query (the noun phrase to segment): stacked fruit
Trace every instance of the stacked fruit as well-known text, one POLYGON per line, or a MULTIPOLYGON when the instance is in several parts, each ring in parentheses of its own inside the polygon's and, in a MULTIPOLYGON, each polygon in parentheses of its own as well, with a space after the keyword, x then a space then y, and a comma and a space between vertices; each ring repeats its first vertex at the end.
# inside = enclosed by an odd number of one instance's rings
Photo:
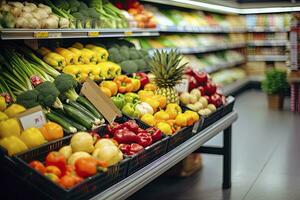
POLYGON ((114 165, 121 161, 123 159, 123 155, 114 141, 110 139, 96 139, 90 134, 86 132, 78 132, 72 136, 71 140, 70 145, 64 146, 58 151, 53 151, 48 154, 45 159, 45 166, 42 162, 35 160, 29 163, 30 166, 52 181, 56 183, 64 188, 71 188, 82 181, 84 179, 95 175, 98 171, 103 172, 107 171, 107 167, 114 165))
POLYGON ((74 46, 68 48, 64 48, 60 47, 56 48, 54 52, 44 47, 40 48, 38 52, 43 58, 46 63, 58 70, 71 75, 80 83, 84 82, 88 78, 97 81, 110 78, 113 78, 121 73, 121 69, 120 66, 112 62, 107 61, 109 55, 107 50, 99 46, 91 44, 84 45, 78 42, 72 45, 74 46))
POLYGON ((162 132, 156 128, 152 127, 145 129, 140 128, 138 124, 133 120, 131 120, 126 122, 121 124, 121 123, 114 122, 110 125, 107 126, 106 132, 108 136, 113 138, 119 145, 120 150, 125 154, 128 155, 133 155, 139 152, 145 150, 143 149, 160 140, 161 140, 162 136, 162 132))
POLYGON ((136 22, 137 22, 137 27, 140 28, 155 28, 156 26, 155 21, 154 23, 153 13, 146 10, 145 10, 144 6, 140 4, 137 0, 126 0, 125 2, 123 1, 117 0, 115 3, 116 7, 117 7, 120 9, 127 10, 129 14, 131 14, 136 22))
MULTIPOLYGON (((1 106, 0 117, 0 145, 7 150, 9 156, 19 153, 26 150, 56 139, 62 138, 64 134, 63 132, 63 128, 59 125, 53 122, 48 122, 39 129, 34 127, 23 130, 17 118, 16 119, 17 115, 27 110, 22 106, 17 104, 12 104, 7 108, 1 106)), ((0 101, 1 99, 4 97, 0 97, 0 101)))
MULTIPOLYGON (((217 85, 210 80, 207 73, 203 72, 199 72, 191 69, 192 68, 186 68, 185 73, 189 83, 189 91, 194 91, 193 93, 197 93, 192 89, 198 88, 196 89, 199 90, 201 96, 207 99, 208 104, 212 104, 217 108, 222 105, 226 102, 226 100, 225 96, 218 91, 217 90, 217 85)), ((184 93, 181 97, 183 103, 186 105, 190 103, 196 103, 196 101, 194 100, 188 100, 188 94, 184 93)), ((202 109, 205 104, 203 99, 202 104, 202 108, 198 102, 196 108, 200 107, 202 109)), ((212 111, 215 110, 212 106, 210 106, 212 111)), ((209 111, 205 112, 203 113, 209 113, 207 112, 209 111)), ((191 105, 188 106, 191 107, 191 105)))

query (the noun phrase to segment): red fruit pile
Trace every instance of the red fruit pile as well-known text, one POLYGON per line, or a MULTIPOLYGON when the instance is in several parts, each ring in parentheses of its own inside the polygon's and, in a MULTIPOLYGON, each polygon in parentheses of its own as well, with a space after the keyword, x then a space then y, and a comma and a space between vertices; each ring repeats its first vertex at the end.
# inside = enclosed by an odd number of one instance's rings
POLYGON ((217 108, 218 107, 222 105, 225 104, 226 100, 225 96, 218 91, 217 89, 218 89, 217 85, 210 80, 208 74, 205 72, 199 72, 188 67, 185 71, 185 76, 186 74, 189 84, 189 91, 196 88, 200 91, 202 96, 203 96, 207 99, 210 104, 214 104, 217 108))
POLYGON ((162 132, 158 129, 154 127, 151 127, 147 129, 143 129, 139 127, 137 123, 133 120, 130 120, 122 124, 115 122, 107 126, 107 131, 110 136, 115 140, 118 142, 120 150, 125 154, 128 155, 133 155, 141 151, 148 146, 149 146, 162 138, 162 132))

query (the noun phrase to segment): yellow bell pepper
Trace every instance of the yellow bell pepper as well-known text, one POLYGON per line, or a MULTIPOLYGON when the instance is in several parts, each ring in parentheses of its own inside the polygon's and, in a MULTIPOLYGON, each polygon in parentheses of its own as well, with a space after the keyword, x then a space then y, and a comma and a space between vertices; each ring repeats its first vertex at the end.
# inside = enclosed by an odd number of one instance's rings
POLYGON ((84 48, 83 44, 82 44, 78 42, 75 43, 71 46, 80 50, 84 48))
POLYGON ((21 132, 21 128, 19 123, 16 118, 11 118, 6 120, 0 121, 0 138, 2 138, 10 136, 15 136, 19 137, 21 132))
POLYGON ((0 111, 4 111, 6 109, 7 105, 4 97, 2 96, 0 96, 0 111))
POLYGON ((0 111, 0 121, 8 119, 8 117, 5 113, 0 111))
POLYGON ((101 70, 100 66, 96 65, 93 65, 91 68, 91 72, 93 75, 95 81, 98 81, 102 79, 101 74, 101 70))
POLYGON ((45 56, 47 54, 51 52, 51 50, 49 50, 49 49, 45 47, 42 47, 37 50, 37 51, 41 56, 45 56))
POLYGON ((63 69, 63 73, 69 74, 73 76, 76 80, 77 81, 79 82, 81 75, 81 71, 80 66, 83 66, 81 65, 69 65, 67 66, 63 69))
POLYGON ((11 117, 15 117, 19 114, 27 110, 26 109, 26 108, 18 104, 13 104, 9 106, 4 112, 8 117, 13 118, 11 117))
POLYGON ((84 47, 91 50, 95 52, 97 57, 97 63, 98 63, 102 62, 107 61, 109 54, 107 50, 101 47, 90 44, 88 44, 84 47))
POLYGON ((39 129, 35 128, 31 128, 27 129, 21 133, 20 139, 25 143, 28 148, 32 148, 40 145, 47 142, 43 136, 39 129))
POLYGON ((96 53, 86 48, 82 48, 84 49, 81 49, 82 55, 84 62, 84 64, 96 64, 97 60, 96 55, 96 53))
POLYGON ((76 57, 75 62, 75 64, 83 64, 82 52, 78 49, 73 47, 69 47, 68 50, 74 53, 76 57))
POLYGON ((5 138, 4 138, 0 140, 0 145, 8 151, 8 155, 11 156, 18 153, 22 152, 28 149, 25 143, 17 137, 15 136, 10 136, 5 138))
POLYGON ((86 80, 88 77, 93 80, 94 80, 93 74, 92 74, 91 70, 93 65, 82 65, 80 69, 81 73, 80 74, 79 82, 81 82, 81 83, 85 81, 86 81, 86 80))
POLYGON ((51 66, 58 70, 62 70, 66 65, 66 61, 64 57, 56 53, 52 52, 51 52, 47 54, 43 57, 43 59, 44 61, 51 66))
POLYGON ((61 47, 55 49, 56 54, 57 53, 64 57, 66 61, 66 64, 69 65, 75 64, 75 62, 79 62, 78 61, 78 57, 71 51, 67 49, 63 48, 59 48, 61 47), (76 60, 77 57, 77 61, 76 60))
POLYGON ((102 62, 98 64, 97 64, 101 69, 101 76, 104 78, 112 78, 116 77, 116 76, 121 74, 121 67, 118 65, 114 63, 109 61, 104 61, 106 62, 102 62))

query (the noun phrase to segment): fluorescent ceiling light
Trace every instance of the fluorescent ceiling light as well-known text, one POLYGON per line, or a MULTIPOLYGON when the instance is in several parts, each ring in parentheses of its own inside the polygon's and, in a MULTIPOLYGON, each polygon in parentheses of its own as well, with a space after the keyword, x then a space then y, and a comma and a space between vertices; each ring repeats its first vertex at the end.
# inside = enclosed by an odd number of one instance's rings
POLYGON ((209 3, 192 0, 166 0, 168 1, 162 0, 144 0, 144 1, 160 3, 167 4, 167 5, 172 2, 175 3, 172 5, 182 6, 187 5, 192 8, 199 9, 203 9, 203 10, 219 12, 223 13, 244 14, 250 14, 269 13, 290 12, 300 11, 300 7, 281 7, 261 8, 238 8, 213 4, 209 3))

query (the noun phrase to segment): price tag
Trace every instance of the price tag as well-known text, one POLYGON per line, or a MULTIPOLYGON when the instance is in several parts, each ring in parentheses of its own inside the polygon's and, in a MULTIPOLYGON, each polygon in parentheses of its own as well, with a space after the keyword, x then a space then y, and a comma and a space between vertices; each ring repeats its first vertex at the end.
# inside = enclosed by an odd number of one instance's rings
POLYGON ((126 36, 131 36, 133 34, 132 31, 125 31, 124 34, 126 36))
POLYGON ((97 37, 101 34, 99 32, 95 31, 91 32, 89 32, 87 33, 89 37, 97 37))
POLYGON ((61 38, 62 37, 62 33, 60 32, 50 32, 49 34, 49 38, 61 38))
POLYGON ((199 126, 202 121, 201 119, 197 121, 194 125, 192 131, 192 133, 195 133, 193 134, 197 133, 199 126))
POLYGON ((49 32, 34 32, 33 35, 34 38, 48 38, 49 36, 49 32))
POLYGON ((176 91, 180 93, 184 92, 188 92, 188 90, 189 84, 187 79, 184 79, 180 82, 182 83, 177 84, 175 87, 176 91))
POLYGON ((18 114, 18 118, 24 130, 33 127, 39 128, 42 127, 46 122, 46 118, 43 112, 41 107, 39 106, 32 108, 27 110, 19 115, 18 114))

